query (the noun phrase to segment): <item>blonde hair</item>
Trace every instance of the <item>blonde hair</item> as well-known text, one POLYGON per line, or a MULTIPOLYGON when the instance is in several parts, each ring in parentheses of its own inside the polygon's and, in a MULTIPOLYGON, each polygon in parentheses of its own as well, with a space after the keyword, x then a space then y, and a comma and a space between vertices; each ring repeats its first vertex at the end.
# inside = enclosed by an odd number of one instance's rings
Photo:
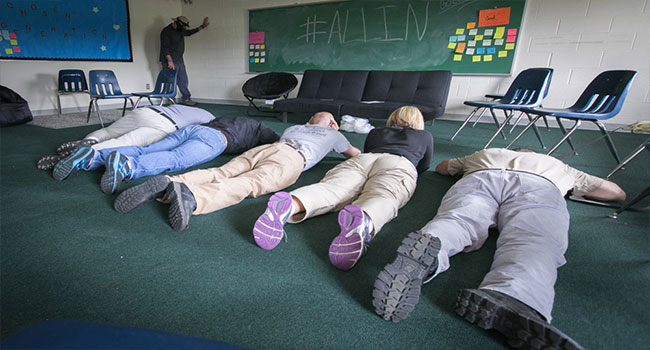
POLYGON ((424 121, 423 116, 419 109, 413 106, 404 106, 397 109, 391 113, 385 125, 388 127, 394 126, 403 127, 409 126, 413 129, 424 130, 424 121))

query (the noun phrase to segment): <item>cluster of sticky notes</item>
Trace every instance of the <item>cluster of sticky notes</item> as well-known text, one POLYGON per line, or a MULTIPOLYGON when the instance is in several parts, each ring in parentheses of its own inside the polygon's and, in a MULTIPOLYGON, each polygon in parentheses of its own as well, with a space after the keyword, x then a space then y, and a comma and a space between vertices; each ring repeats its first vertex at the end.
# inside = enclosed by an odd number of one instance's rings
POLYGON ((12 33, 7 30, 2 30, 0 37, 0 42, 7 41, 10 47, 5 47, 4 52, 5 54, 10 55, 21 52, 21 50, 18 44, 16 33, 12 33))
POLYGON ((266 48, 265 44, 249 44, 249 57, 250 63, 265 63, 266 55, 266 48))
POLYGON ((514 50, 517 32, 517 28, 511 28, 509 29, 504 26, 484 29, 476 28, 476 22, 468 22, 464 28, 456 28, 454 35, 449 36, 447 48, 453 51, 453 61, 459 62, 463 60, 463 54, 471 57, 471 62, 491 62, 495 56, 498 58, 507 58, 509 50, 514 50))

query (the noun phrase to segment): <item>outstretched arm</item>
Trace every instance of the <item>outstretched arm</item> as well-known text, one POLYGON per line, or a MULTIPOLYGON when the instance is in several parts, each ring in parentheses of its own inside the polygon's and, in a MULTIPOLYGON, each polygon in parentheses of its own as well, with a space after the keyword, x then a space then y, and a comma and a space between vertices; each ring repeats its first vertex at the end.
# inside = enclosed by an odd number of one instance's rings
POLYGON ((344 151, 343 154, 348 159, 353 157, 361 153, 361 151, 355 147, 353 146, 351 146, 348 150, 344 151))
POLYGON ((450 176, 452 176, 451 175, 448 170, 448 166, 449 160, 446 160, 441 162, 436 166, 435 171, 435 172, 441 175, 450 176))
POLYGON ((600 200, 612 201, 615 200, 625 200, 627 194, 615 183, 607 180, 603 180, 603 182, 598 188, 593 191, 584 194, 584 197, 600 200))

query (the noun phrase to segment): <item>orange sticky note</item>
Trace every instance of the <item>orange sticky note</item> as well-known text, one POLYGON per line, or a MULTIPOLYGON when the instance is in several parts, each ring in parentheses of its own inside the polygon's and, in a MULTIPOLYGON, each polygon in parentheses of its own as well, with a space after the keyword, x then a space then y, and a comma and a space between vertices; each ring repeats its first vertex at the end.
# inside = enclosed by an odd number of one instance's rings
POLYGON ((458 54, 456 54, 455 56, 454 54, 453 61, 461 61, 462 59, 462 55, 458 54))
POLYGON ((498 57, 500 58, 507 57, 507 53, 509 52, 505 51, 499 51, 498 53, 498 57))
POLYGON ((458 43, 455 52, 457 53, 461 53, 465 50, 466 44, 467 43, 462 42, 460 43, 458 43))
POLYGON ((509 18, 511 9, 509 6, 504 8, 500 8, 484 10, 479 11, 479 16, 478 27, 494 26, 501 25, 505 25, 509 24, 509 18))
POLYGON ((447 47, 449 48, 447 49, 455 49, 456 47, 456 42, 450 42, 447 47))
POLYGON ((481 57, 480 55, 476 55, 472 57, 472 62, 479 62, 481 61, 481 57))
POLYGON ((468 22, 466 27, 467 29, 471 29, 475 28, 476 24, 476 22, 468 22))
POLYGON ((261 44, 260 47, 260 49, 263 49, 261 50, 265 49, 265 45, 263 44, 261 44))

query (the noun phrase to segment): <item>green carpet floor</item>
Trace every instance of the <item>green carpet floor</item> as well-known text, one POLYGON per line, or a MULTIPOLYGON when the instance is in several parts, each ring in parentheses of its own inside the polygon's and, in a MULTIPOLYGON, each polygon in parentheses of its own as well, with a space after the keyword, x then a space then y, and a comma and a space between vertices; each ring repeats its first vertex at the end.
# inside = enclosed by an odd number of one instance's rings
MULTIPOLYGON (((36 160, 63 142, 83 137, 97 126, 89 126, 56 130, 28 125, 0 129, 0 322, 1 340, 26 326, 47 320, 70 319, 160 330, 262 349, 501 349, 508 346, 498 333, 484 331, 457 317, 452 307, 458 288, 476 288, 491 264, 497 233, 493 234, 481 250, 452 257, 450 269, 425 286, 419 303, 409 318, 399 323, 387 322, 376 315, 371 304, 372 285, 381 269, 392 260, 404 235, 421 227, 433 217, 443 195, 455 180, 429 171, 420 176, 415 195, 395 220, 385 226, 357 266, 347 273, 332 268, 326 255, 330 241, 339 232, 335 212, 287 228, 288 239, 271 252, 257 248, 251 235, 253 223, 264 209, 269 194, 211 214, 192 217, 190 227, 182 233, 174 232, 167 223, 167 206, 153 201, 127 214, 119 214, 111 208, 116 195, 104 195, 99 188, 100 171, 81 173, 59 183, 35 167, 36 160)), ((647 349, 650 342, 650 271, 649 216, 647 211, 627 211, 616 220, 606 217, 614 209, 568 201, 571 216, 570 245, 566 254, 567 264, 559 270, 553 324, 589 349, 647 349)), ((491 123, 465 129, 453 143, 447 140, 460 123, 451 121, 437 121, 427 128, 435 137, 435 150, 431 168, 444 159, 466 155, 480 149, 495 128, 491 123)), ((604 177, 616 164, 601 139, 565 160, 571 166, 604 177)), ((612 177, 631 197, 648 186, 650 152, 645 152, 612 177)), ((315 182, 343 158, 333 154, 304 174, 292 188, 315 182)), ((617 133, 613 136, 622 157, 637 147, 648 136, 617 133)), ((217 115, 245 115, 241 106, 200 105, 217 115)), ((587 143, 600 134, 594 131, 578 131, 573 139, 578 145, 587 143)), ((288 126, 266 115, 259 118, 279 133, 288 126)), ((517 144, 540 150, 532 132, 517 144)), ((559 139, 559 130, 541 131, 548 145, 559 139)), ((362 148, 365 135, 344 133, 356 147, 362 148)), ((223 156, 199 167, 219 166, 231 158, 223 156)), ((304 116, 290 116, 290 123, 304 123, 304 116)), ((124 184, 121 189, 143 182, 146 178, 124 184)), ((565 145, 553 155, 561 155, 569 150, 565 145)), ((505 146, 505 141, 499 139, 492 146, 505 146)), ((647 207, 648 198, 636 207, 647 207)))

